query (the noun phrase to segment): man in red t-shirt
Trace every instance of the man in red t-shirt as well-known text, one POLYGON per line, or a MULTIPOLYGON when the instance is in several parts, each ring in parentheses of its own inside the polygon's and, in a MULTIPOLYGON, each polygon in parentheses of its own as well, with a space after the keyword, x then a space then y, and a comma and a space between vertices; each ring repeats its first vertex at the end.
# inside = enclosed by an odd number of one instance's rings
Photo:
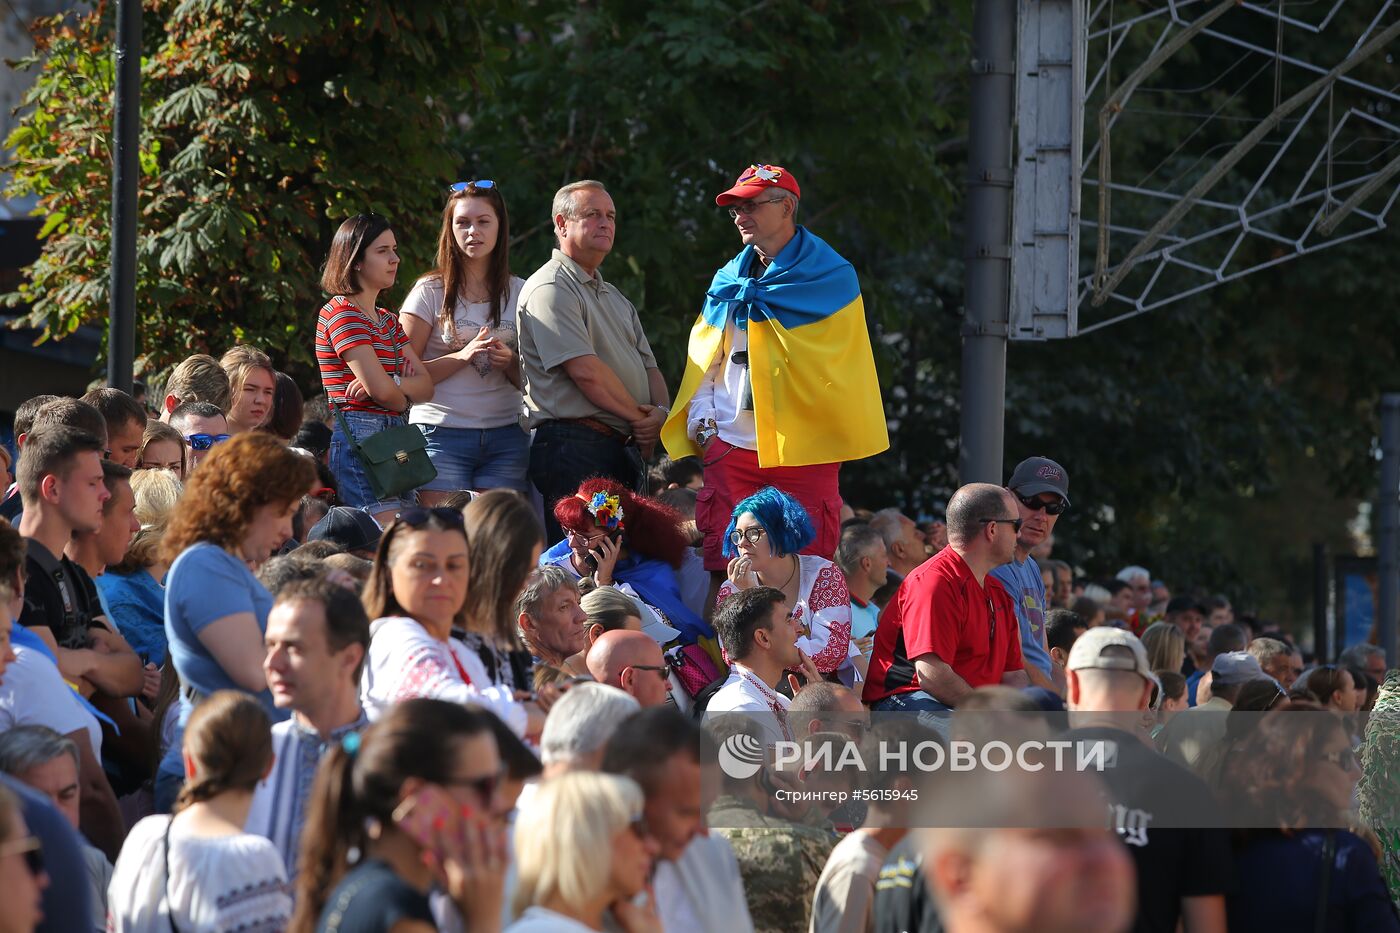
POLYGON ((1016 501, 1008 490, 996 485, 978 483, 962 487, 952 496, 947 509, 948 546, 908 575, 880 618, 862 699, 876 710, 940 710, 953 708, 976 687, 1001 683, 1016 687, 1028 686, 1021 655, 1018 623, 1012 599, 998 581, 988 575, 992 569, 1011 560, 1021 522, 1016 501))

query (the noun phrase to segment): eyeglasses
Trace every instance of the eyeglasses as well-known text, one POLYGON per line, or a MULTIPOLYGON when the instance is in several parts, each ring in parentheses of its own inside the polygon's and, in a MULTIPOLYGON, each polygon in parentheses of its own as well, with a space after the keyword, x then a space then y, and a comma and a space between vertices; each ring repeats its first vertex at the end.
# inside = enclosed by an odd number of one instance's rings
POLYGON ((412 507, 396 513, 396 519, 409 527, 416 528, 421 527, 434 517, 456 527, 464 527, 464 516, 462 512, 456 509, 441 507, 426 508, 412 507))
POLYGON ((457 182, 453 184, 449 187, 449 191, 453 193, 464 191, 470 188, 483 189, 491 189, 496 187, 496 183, 492 180, 488 179, 480 179, 482 180, 457 182))
POLYGON ((493 800, 504 775, 502 770, 494 774, 477 777, 455 779, 442 782, 443 786, 450 787, 463 787, 472 789, 482 800, 488 801, 493 800))
POLYGON ((1023 496, 1016 494, 1017 498, 1023 506, 1032 511, 1044 510, 1047 515, 1060 515, 1067 509, 1068 505, 1063 499, 1058 498, 1051 502, 1046 502, 1035 496, 1023 496))
POLYGON ((766 535, 765 529, 759 526, 755 526, 745 530, 735 530, 729 534, 729 540, 731 544, 737 547, 741 541, 746 540, 751 544, 757 545, 766 535))
POLYGON ((1322 758, 1336 765, 1344 771, 1350 771, 1359 769, 1359 764, 1354 751, 1350 747, 1322 755, 1322 758))
POLYGON ((1020 532, 1024 520, 1017 518, 983 518, 977 520, 983 524, 989 524, 1004 523, 1011 524, 1015 532, 1020 532))
POLYGON ((625 667, 624 670, 628 669, 652 671, 658 672, 664 680, 669 678, 672 669, 668 661, 659 666, 649 665, 640 665, 636 664, 625 667))
POLYGON ((231 435, 227 434, 212 435, 204 433, 185 435, 185 440, 194 451, 205 451, 211 449, 214 445, 222 443, 230 439, 231 435))
POLYGON ((0 845, 0 857, 15 855, 22 855, 30 874, 36 877, 43 873, 45 869, 41 840, 34 836, 30 836, 22 839, 0 845))
POLYGON ((602 531, 590 536, 576 530, 570 529, 565 529, 566 537, 572 538, 585 544, 590 547, 595 543, 607 537, 608 532, 602 531))
POLYGON ((759 207, 765 204, 773 203, 787 199, 783 197, 777 197, 759 201, 740 202, 729 208, 727 212, 731 219, 736 219, 741 214, 746 216, 750 215, 759 207))

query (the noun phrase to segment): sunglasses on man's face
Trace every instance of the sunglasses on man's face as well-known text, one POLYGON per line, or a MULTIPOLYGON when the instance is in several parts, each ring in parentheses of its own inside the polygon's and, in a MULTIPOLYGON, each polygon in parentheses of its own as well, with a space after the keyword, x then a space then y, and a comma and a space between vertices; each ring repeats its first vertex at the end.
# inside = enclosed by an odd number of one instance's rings
POLYGON ((205 433, 198 433, 185 436, 185 440, 194 451, 207 451, 213 446, 224 442, 230 439, 231 435, 227 434, 212 435, 205 433))
POLYGON ((1067 504, 1063 499, 1057 498, 1049 502, 1043 501, 1038 496, 1022 496, 1018 494, 1017 498, 1023 506, 1032 511, 1044 510, 1047 515, 1055 516, 1063 513, 1068 508, 1067 504))

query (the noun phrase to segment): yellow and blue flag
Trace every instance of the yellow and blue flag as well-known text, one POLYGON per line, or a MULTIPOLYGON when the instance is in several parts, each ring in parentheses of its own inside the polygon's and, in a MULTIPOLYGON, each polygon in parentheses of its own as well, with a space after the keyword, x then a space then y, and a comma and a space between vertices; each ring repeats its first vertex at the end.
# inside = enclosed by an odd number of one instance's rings
POLYGON ((859 285, 853 266, 820 238, 799 226, 796 234, 759 277, 747 276, 755 248, 747 246, 715 275, 689 340, 687 365, 673 410, 660 436, 672 459, 700 453, 687 431, 687 408, 706 372, 722 350, 725 327, 732 314, 737 327, 748 330, 748 356, 760 467, 798 466, 855 460, 883 452, 890 444, 859 285))

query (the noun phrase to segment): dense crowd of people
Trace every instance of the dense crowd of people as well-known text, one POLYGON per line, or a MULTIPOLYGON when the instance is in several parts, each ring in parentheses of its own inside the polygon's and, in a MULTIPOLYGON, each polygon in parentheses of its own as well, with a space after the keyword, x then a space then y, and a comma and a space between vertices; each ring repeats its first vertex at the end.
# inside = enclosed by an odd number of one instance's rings
POLYGON ((843 502, 839 466, 888 446, 856 272, 796 219, 802 192, 786 168, 754 164, 721 195, 744 245, 707 288, 674 405, 632 302, 599 274, 618 221, 611 194, 594 180, 564 185, 551 206, 558 249, 528 280, 512 275, 506 197, 490 179, 454 184, 445 201, 436 260, 395 313, 378 303, 398 279, 397 238, 388 220, 370 213, 345 220, 329 248, 314 339, 321 391, 306 393, 255 346, 184 359, 157 394, 97 387, 80 399, 38 394, 16 410, 14 476, 0 511, 0 931, 588 931, 1047 931, 1400 930, 1400 769, 1392 779, 1400 676, 1374 644, 1349 645, 1332 664, 1210 591, 1175 593, 1140 565, 1096 581, 1053 557, 1055 523, 1070 506, 1068 470, 1050 457, 1027 457, 1000 484, 963 485, 935 519, 843 502), (975 714, 1042 712, 1118 744, 1117 766, 1100 776, 1029 774, 981 785, 884 769, 847 784, 775 760, 780 742, 826 747, 946 741, 975 714), (717 754, 758 721, 761 757, 747 776, 716 766, 717 754), (997 822, 922 823, 911 788, 997 822), (1167 786, 1185 815, 1153 812, 1167 786), (1047 829, 1036 821, 1048 811, 1080 820, 1047 829), (866 799, 824 805, 838 785, 866 799))

